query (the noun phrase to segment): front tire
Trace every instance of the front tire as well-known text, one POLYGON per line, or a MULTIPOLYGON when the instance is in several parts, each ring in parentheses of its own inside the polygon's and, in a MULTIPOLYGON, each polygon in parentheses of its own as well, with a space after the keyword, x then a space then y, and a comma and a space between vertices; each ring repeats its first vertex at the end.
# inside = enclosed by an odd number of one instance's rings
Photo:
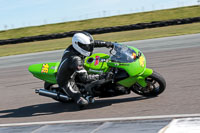
POLYGON ((150 76, 146 78, 147 85, 146 87, 142 87, 138 84, 137 83, 133 85, 133 87, 131 89, 133 92, 139 95, 145 96, 148 97, 153 97, 157 96, 163 92, 165 90, 166 86, 166 82, 164 78, 158 73, 154 71, 150 76))

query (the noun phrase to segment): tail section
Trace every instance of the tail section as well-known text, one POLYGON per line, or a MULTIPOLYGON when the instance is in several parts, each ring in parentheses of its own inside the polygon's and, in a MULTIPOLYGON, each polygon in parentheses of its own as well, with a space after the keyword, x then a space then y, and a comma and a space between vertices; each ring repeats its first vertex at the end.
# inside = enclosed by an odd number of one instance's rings
POLYGON ((52 62, 50 63, 46 63, 36 64, 30 65, 28 69, 33 75, 35 77, 48 82, 51 83, 55 83, 53 84, 57 83, 56 79, 56 75, 58 67, 60 63, 61 62, 52 62))

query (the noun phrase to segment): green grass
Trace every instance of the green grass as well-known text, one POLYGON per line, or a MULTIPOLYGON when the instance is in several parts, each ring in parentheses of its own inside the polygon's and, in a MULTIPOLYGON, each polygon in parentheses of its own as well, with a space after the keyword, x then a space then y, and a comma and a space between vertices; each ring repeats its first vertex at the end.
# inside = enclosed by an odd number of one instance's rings
MULTIPOLYGON (((172 26, 157 28, 147 29, 141 30, 137 30, 121 32, 110 33, 97 35, 94 35, 94 38, 97 40, 113 41, 113 42, 117 41, 118 42, 123 42, 127 41, 140 40, 154 38, 164 37, 168 36, 172 36, 188 34, 200 33, 200 23, 192 23, 194 24, 189 24, 172 26)), ((20 54, 37 52, 44 51, 56 50, 61 49, 65 49, 70 43, 71 45, 71 38, 66 38, 62 39, 58 39, 45 41, 32 42, 28 43, 17 44, 11 45, 4 45, 0 46, 0 56, 4 56, 20 54)))
POLYGON ((140 23, 148 22, 165 20, 174 19, 178 19, 192 17, 199 17, 200 15, 200 6, 193 6, 189 7, 175 8, 173 9, 163 10, 148 12, 139 13, 116 16, 103 18, 93 19, 81 21, 68 22, 64 23, 52 24, 40 26, 23 28, 4 31, 0 31, 0 40, 13 38, 17 38, 29 36, 42 35, 56 33, 61 33, 71 31, 75 31, 79 30, 90 29, 106 27, 116 26, 133 24, 140 23))

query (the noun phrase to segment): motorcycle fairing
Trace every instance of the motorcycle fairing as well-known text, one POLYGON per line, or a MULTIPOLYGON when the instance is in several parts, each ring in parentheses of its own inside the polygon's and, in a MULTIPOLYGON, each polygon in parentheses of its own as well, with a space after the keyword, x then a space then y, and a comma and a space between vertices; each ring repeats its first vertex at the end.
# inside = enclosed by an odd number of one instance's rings
POLYGON ((109 68, 107 64, 107 62, 110 56, 106 54, 102 53, 94 53, 96 54, 92 54, 91 56, 85 58, 84 65, 85 69, 89 72, 87 73, 94 73, 98 74, 102 73, 107 72, 109 68))
POLYGON ((146 68, 143 73, 140 74, 135 76, 129 77, 125 79, 118 82, 117 83, 121 85, 129 88, 130 87, 134 84, 137 83, 143 87, 146 87, 147 85, 146 81, 144 80, 153 73, 153 70, 148 68, 146 68))
POLYGON ((50 83, 56 84, 57 83, 56 79, 56 75, 58 67, 60 63, 61 62, 49 62, 51 63, 46 63, 36 64, 30 65, 28 70, 33 74, 33 76, 42 80, 46 81, 50 83))

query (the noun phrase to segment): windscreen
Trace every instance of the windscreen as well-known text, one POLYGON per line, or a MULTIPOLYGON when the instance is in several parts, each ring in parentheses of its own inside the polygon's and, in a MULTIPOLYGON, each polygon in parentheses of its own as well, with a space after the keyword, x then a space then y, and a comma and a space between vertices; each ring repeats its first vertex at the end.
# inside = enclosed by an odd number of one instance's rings
POLYGON ((132 49, 130 48, 125 45, 120 44, 116 43, 114 43, 114 47, 112 51, 111 52, 111 60, 112 62, 127 63, 131 63, 131 62, 135 61, 136 52, 132 49))

